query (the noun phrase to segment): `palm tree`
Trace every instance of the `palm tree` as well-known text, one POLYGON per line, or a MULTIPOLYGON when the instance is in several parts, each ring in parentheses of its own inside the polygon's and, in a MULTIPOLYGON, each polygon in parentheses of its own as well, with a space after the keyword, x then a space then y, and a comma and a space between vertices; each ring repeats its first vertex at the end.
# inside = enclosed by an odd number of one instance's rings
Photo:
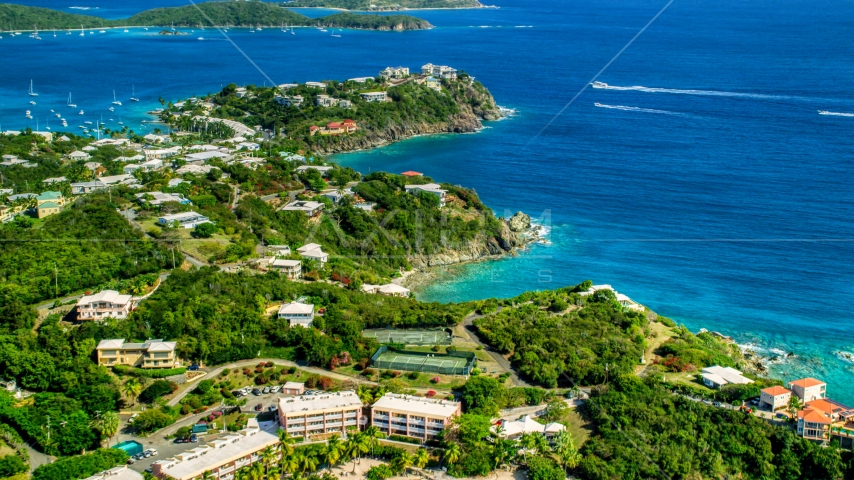
POLYGON ((570 434, 565 430, 558 433, 555 437, 555 451, 566 473, 568 474, 568 469, 572 469, 576 468, 582 457, 578 451, 570 434))
POLYGON ((293 472, 293 469, 286 468, 286 457, 291 458, 294 452, 294 447, 295 439, 288 434, 286 430, 282 429, 278 430, 279 444, 277 445, 277 449, 280 455, 280 465, 284 473, 287 472, 293 472))
POLYGON ((249 470, 248 476, 248 480, 264 480, 265 476, 264 467, 261 462, 257 462, 251 466, 249 470))
POLYGON ((235 472, 235 476, 234 479, 237 480, 249 480, 249 467, 243 467, 241 468, 235 472))
POLYGON ((390 462, 393 469, 401 472, 408 476, 407 469, 412 466, 415 461, 413 455, 407 452, 404 452, 392 459, 392 461, 390 462))
POLYGON ((372 425, 365 429, 363 433, 372 455, 373 455, 373 449, 379 445, 378 439, 384 437, 384 434, 375 426, 372 425))
POLYGON ((297 455, 297 461, 298 467, 302 475, 304 475, 306 471, 315 471, 318 465, 318 461, 313 451, 302 449, 297 455))
POLYGON ((547 453, 551 450, 548 440, 545 435, 539 434, 534 435, 534 448, 536 449, 537 453, 541 455, 547 453))
POLYGON ((443 456, 443 461, 447 464, 452 464, 456 463, 459 459, 462 453, 459 444, 455 443, 451 443, 447 446, 443 456))
POLYGON ((280 464, 281 474, 283 476, 288 473, 295 474, 299 468, 298 459, 297 455, 290 454, 285 457, 283 457, 280 464))
POLYGON ((340 461, 342 452, 344 445, 341 441, 340 437, 336 435, 329 439, 324 449, 323 454, 324 463, 327 465, 327 469, 329 470, 340 461))
POLYGON ((103 435, 110 439, 118 432, 120 421, 117 412, 109 411, 100 416, 100 430, 103 435))
POLYGON ((414 464, 417 468, 422 469, 426 466, 429 461, 429 454, 425 448, 419 448, 415 455, 414 460, 414 464))
POLYGON ((535 449, 537 445, 537 441, 535 437, 536 434, 530 433, 523 433, 520 438, 520 444, 524 450, 524 454, 526 463, 527 463, 527 457, 528 451, 535 449))
POLYGON ((122 393, 132 400, 132 405, 134 405, 137 397, 138 397, 142 390, 142 386, 138 380, 134 378, 127 380, 122 387, 122 393))
POLYGON ((276 460, 276 453, 273 448, 269 446, 263 450, 260 455, 264 465, 265 469, 265 473, 268 478, 269 476, 269 471, 271 463, 276 460))
POLYGON ((206 470, 207 471, 204 471, 200 480, 214 480, 214 477, 212 473, 211 472, 206 470))

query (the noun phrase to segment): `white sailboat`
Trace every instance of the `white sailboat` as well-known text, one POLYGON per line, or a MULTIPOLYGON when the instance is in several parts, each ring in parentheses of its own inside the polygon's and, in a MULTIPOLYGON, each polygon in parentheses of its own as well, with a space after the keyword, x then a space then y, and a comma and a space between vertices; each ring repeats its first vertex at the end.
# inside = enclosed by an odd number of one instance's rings
POLYGON ((33 82, 31 78, 31 82, 29 90, 28 95, 34 97, 38 96, 38 93, 35 93, 33 89, 33 82))
POLYGON ((77 106, 76 104, 72 103, 72 97, 70 92, 69 91, 69 96, 67 102, 67 106, 72 108, 76 108, 77 106))
POLYGON ((113 100, 112 104, 115 105, 121 106, 122 104, 121 102, 116 99, 115 89, 114 91, 113 89, 114 98, 114 102, 113 100))
POLYGON ((78 114, 78 115, 82 115, 80 116, 84 115, 84 111, 82 110, 80 110, 78 114))
POLYGON ((26 110, 25 115, 25 116, 27 119, 31 119, 33 118, 31 114, 30 110, 26 110))
POLYGON ((139 100, 136 96, 135 98, 135 88, 132 84, 132 96, 130 97, 130 101, 137 102, 139 102, 139 100))
POLYGON ((85 32, 84 31, 82 23, 81 26, 81 30, 79 36, 85 36, 85 32))
POLYGON ((291 27, 291 32, 290 30, 291 35, 295 35, 295 33, 293 27, 291 27))
POLYGON ((108 110, 112 112, 115 111, 115 108, 111 106, 111 107, 108 108, 108 110))
POLYGON ((334 33, 334 29, 333 32, 331 35, 333 37, 339 38, 341 37, 340 32, 341 31, 339 28, 339 34, 334 33))

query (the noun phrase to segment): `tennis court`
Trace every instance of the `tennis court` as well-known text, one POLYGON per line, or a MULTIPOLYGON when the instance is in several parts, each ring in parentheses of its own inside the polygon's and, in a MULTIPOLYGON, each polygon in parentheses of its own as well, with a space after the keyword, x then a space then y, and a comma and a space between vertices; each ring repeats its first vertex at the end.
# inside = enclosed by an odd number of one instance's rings
POLYGON ((372 358, 373 367, 380 369, 429 372, 453 375, 469 375, 477 357, 471 352, 457 352, 450 354, 437 354, 418 352, 410 352, 402 350, 391 349, 383 345, 372 358))
POLYGON ((441 329, 426 329, 410 330, 388 329, 379 329, 375 330, 367 330, 363 331, 363 336, 375 339, 381 343, 395 343, 407 345, 450 345, 452 341, 452 336, 447 330, 441 329))

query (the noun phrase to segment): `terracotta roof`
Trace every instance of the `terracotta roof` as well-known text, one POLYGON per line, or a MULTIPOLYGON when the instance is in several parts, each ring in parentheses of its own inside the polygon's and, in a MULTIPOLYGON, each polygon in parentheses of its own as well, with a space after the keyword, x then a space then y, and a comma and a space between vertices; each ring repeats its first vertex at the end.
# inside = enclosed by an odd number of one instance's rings
POLYGON ((803 419, 806 422, 828 424, 832 423, 830 419, 826 415, 815 409, 808 407, 798 412, 798 417, 803 419))
POLYGON ((320 127, 314 125, 310 127, 309 130, 314 131, 314 130, 318 130, 320 127))
POLYGON ((327 124, 328 129, 329 128, 338 128, 342 125, 336 122, 331 122, 327 124))
POLYGON ((343 122, 344 125, 355 125, 356 123, 356 122, 350 119, 345 119, 343 122))
POLYGON ((813 387, 819 385, 825 385, 825 382, 812 378, 805 378, 796 380, 789 383, 790 386, 797 386, 802 388, 806 388, 813 387))
POLYGON ((761 390, 761 392, 773 396, 781 395, 782 394, 791 393, 791 391, 781 386, 773 386, 761 390))
POLYGON ((420 172, 411 171, 407 171, 400 174, 403 176, 407 176, 411 177, 424 175, 420 172))

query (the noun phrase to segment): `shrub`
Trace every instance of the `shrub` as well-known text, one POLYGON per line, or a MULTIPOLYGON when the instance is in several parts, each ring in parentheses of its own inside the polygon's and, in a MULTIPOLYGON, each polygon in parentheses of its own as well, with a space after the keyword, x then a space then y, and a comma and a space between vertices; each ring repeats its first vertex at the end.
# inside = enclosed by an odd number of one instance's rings
POLYGON ((139 416, 134 420, 133 426, 136 430, 143 433, 151 432, 170 425, 173 421, 172 417, 160 409, 151 408, 139 414, 139 416))
POLYGON ((441 377, 437 377, 439 376, 431 378, 431 383, 437 384, 441 382, 441 377))
POLYGON ((365 368, 361 373, 362 375, 368 377, 372 377, 375 373, 376 375, 376 370, 375 370, 371 368, 365 368))
POLYGON ((335 382, 332 378, 326 377, 321 377, 318 383, 318 387, 322 390, 329 390, 333 387, 335 382))
POLYGON ((294 366, 292 366, 288 368, 288 374, 292 375, 296 373, 297 372, 297 368, 294 366))
POLYGON ((60 458, 53 463, 42 465, 33 472, 32 480, 65 480, 73 478, 84 478, 125 463, 128 455, 119 449, 99 449, 85 455, 60 458))
POLYGON ((528 459, 528 476, 529 480, 564 480, 566 476, 563 470, 552 460, 548 458, 536 456, 534 456, 528 459))
POLYGON ((422 443, 421 440, 416 438, 398 435, 391 435, 388 437, 390 441, 391 440, 403 442, 420 445, 422 443))
POLYGON ((417 380, 419 377, 419 373, 417 372, 411 372, 407 374, 407 378, 408 378, 411 380, 417 380))
POLYGON ((367 480, 384 480, 392 477, 396 474, 389 465, 381 464, 370 468, 366 475, 367 480))
POLYGON ((141 392, 139 396, 139 400, 144 403, 151 403, 158 398, 174 391, 177 387, 176 383, 164 380, 159 380, 154 382, 141 392))
POLYGON ((203 380, 199 382, 196 388, 197 392, 203 395, 211 391, 214 383, 213 380, 206 379, 208 380, 203 380))
POLYGON ((152 378, 163 378, 175 375, 185 374, 187 368, 181 367, 182 368, 160 369, 155 370, 151 369, 134 368, 128 373, 137 377, 152 378))
POLYGON ((8 455, 0 458, 0 478, 6 478, 28 471, 28 467, 26 462, 23 459, 16 455, 8 455))

